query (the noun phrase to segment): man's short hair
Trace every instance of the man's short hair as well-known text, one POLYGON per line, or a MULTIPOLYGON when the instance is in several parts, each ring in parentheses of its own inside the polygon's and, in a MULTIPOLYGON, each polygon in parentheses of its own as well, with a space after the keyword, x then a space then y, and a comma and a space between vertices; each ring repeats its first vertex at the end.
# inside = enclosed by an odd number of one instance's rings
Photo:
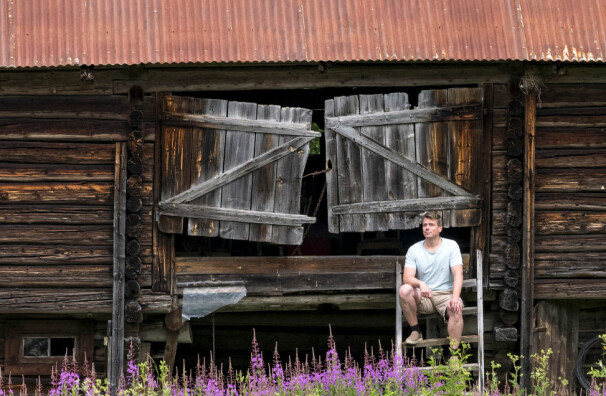
POLYGON ((424 219, 426 218, 436 220, 439 227, 442 227, 442 216, 441 212, 437 211, 428 211, 421 214, 422 218, 424 219))

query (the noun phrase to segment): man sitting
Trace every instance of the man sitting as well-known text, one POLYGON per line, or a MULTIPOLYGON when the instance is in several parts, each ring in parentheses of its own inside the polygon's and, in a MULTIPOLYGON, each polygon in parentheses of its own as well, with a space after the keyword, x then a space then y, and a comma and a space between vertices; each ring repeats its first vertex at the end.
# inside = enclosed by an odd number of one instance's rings
POLYGON ((440 237, 442 226, 441 213, 431 211, 423 214, 422 228, 425 239, 411 246, 408 251, 406 257, 403 278, 403 284, 399 290, 400 306, 412 332, 405 342, 414 345, 423 340, 422 333, 418 323, 417 313, 426 314, 437 312, 443 317, 447 325, 451 343, 450 347, 457 350, 463 327, 463 303, 460 297, 463 281, 463 262, 459 247, 455 241, 440 237))

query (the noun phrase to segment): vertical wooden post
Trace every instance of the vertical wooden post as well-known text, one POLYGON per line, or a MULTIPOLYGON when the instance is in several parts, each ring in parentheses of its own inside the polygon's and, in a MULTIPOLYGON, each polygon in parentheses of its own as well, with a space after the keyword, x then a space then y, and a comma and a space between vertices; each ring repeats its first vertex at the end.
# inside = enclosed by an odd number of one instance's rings
POLYGON ((396 262, 396 324, 395 338, 396 346, 396 352, 398 356, 402 356, 402 344, 403 340, 402 327, 402 311, 400 305, 399 294, 399 290, 402 284, 403 280, 403 272, 402 265, 398 259, 396 262))
POLYGON ((529 90, 526 96, 525 109, 524 168, 524 191, 523 214, 523 243, 522 276, 521 311, 520 352, 524 357, 522 361, 522 384, 528 391, 531 386, 530 376, 531 368, 530 354, 533 337, 533 315, 534 261, 534 211, 535 189, 535 136, 536 102, 537 95, 535 91, 529 90))
POLYGON ((125 261, 125 239, 126 217, 126 158, 127 154, 125 142, 116 143, 115 162, 113 239, 113 305, 111 326, 110 359, 108 363, 108 369, 110 384, 110 393, 115 396, 123 368, 124 340, 124 283, 125 261))

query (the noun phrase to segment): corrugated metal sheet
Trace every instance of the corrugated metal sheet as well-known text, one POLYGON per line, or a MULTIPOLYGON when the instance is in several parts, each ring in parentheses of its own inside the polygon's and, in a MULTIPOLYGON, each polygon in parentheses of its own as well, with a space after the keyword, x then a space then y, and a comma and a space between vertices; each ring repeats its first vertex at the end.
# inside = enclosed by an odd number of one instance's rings
POLYGON ((7 67, 160 63, 358 61, 477 60, 534 60, 603 61, 606 42, 606 6, 602 0, 289 0, 22 0, 5 0, 0 5, 0 66, 7 67))

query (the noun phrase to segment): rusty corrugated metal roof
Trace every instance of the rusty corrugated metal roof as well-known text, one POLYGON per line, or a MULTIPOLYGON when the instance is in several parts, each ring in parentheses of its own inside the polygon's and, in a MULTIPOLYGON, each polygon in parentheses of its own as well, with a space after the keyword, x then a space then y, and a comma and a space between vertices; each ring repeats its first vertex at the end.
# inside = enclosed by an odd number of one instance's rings
POLYGON ((57 66, 90 64, 101 65, 166 63, 263 62, 472 60, 538 60, 603 61, 606 42, 606 5, 601 0, 320 0, 100 0, 5 0, 0 5, 0 62, 2 67, 57 66))

